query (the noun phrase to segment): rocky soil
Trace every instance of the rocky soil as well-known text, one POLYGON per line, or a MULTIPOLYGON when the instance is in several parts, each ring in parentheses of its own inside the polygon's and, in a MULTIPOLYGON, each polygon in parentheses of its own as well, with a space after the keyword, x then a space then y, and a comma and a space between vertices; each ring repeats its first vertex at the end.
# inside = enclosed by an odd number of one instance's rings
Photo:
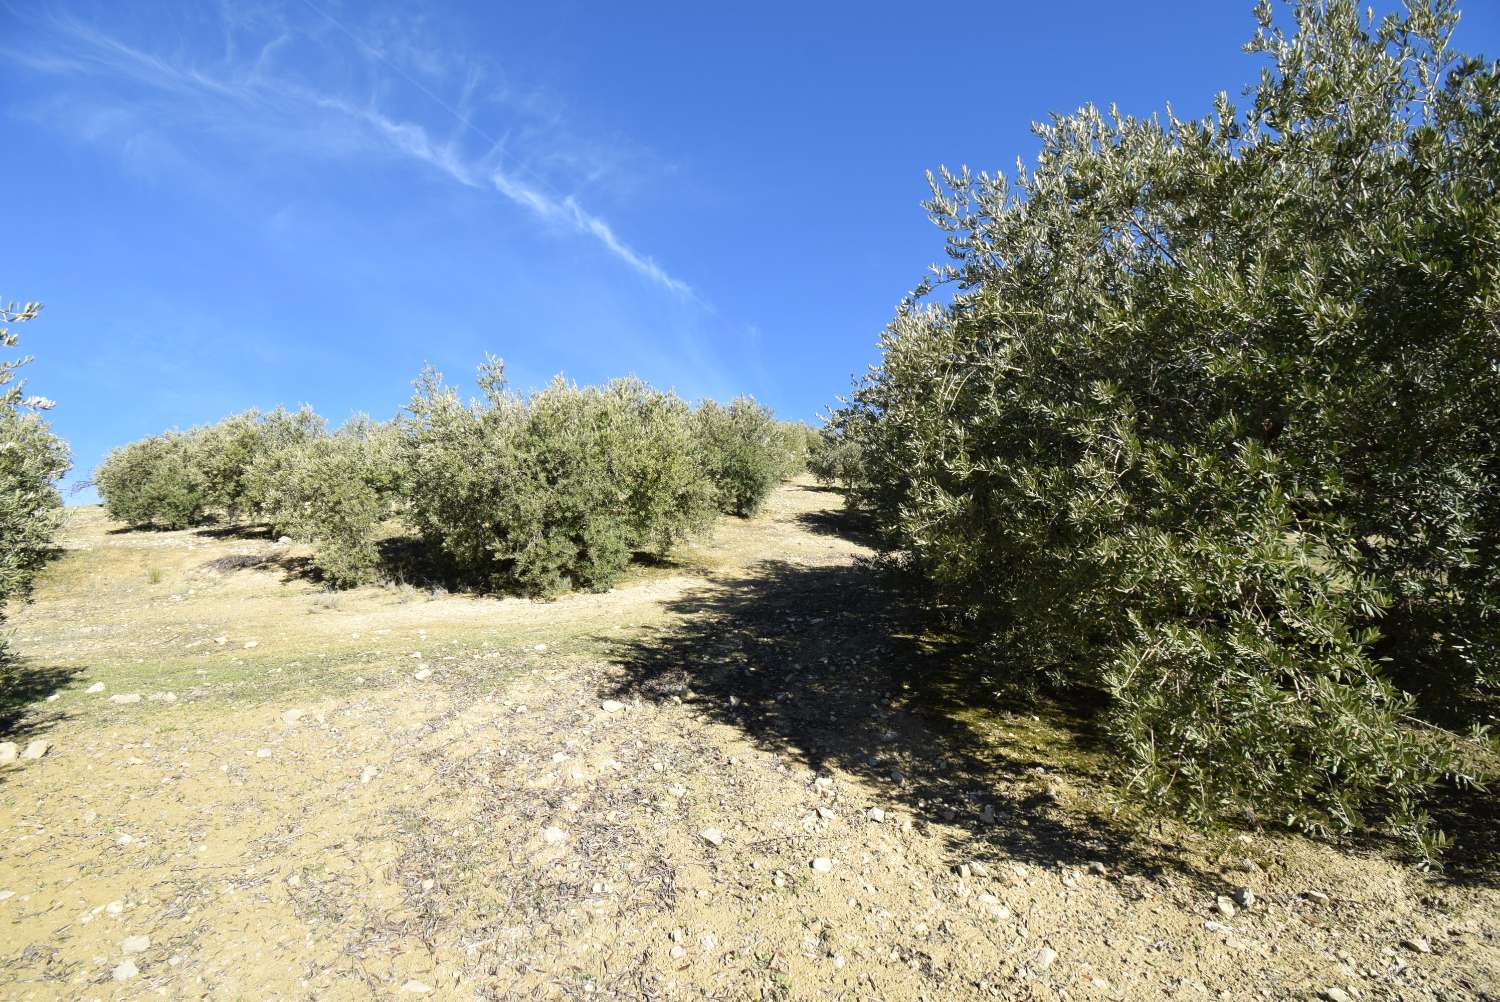
POLYGON ((827 492, 790 484, 757 523, 728 525, 693 558, 605 594, 543 604, 371 593, 332 598, 286 574, 271 540, 109 533, 94 513, 82 513, 36 604, 19 615, 17 645, 33 659, 13 680, 27 703, 9 708, 0 761, 0 980, 5 998, 880 999, 1490 999, 1500 994, 1500 892, 1481 869, 1428 875, 1364 851, 1253 830, 1206 839, 1114 815, 1086 731, 1059 714, 1001 702, 974 711, 947 696, 952 666, 906 631, 827 492))

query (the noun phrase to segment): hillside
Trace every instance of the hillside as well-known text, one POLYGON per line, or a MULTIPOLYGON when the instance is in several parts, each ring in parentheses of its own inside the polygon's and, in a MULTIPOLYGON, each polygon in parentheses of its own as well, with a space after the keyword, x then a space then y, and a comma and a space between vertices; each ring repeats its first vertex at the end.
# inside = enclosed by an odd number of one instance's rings
POLYGON ((7 691, 6 740, 50 742, 46 755, 0 768, 0 970, 8 998, 651 998, 924 999, 1491 998, 1500 980, 1500 890, 1477 878, 1423 874, 1379 856, 1251 830, 1209 839, 1111 817, 1095 751, 1070 720, 1002 704, 975 708, 944 698, 945 660, 903 630, 830 493, 799 481, 782 487, 760 518, 723 520, 712 537, 669 563, 637 567, 619 588, 544 602, 451 595, 411 585, 330 592, 307 580, 299 548, 237 531, 121 532, 96 508, 75 509, 30 605, 14 611, 15 642, 27 662, 7 691))

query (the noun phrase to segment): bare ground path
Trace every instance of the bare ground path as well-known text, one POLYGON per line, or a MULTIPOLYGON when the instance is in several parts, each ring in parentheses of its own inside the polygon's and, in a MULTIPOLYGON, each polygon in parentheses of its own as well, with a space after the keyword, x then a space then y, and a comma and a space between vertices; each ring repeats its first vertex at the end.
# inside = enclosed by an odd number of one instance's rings
POLYGON ((6 710, 9 732, 54 743, 46 757, 0 770, 0 988, 3 998, 957 999, 1494 998, 1500 981, 1500 893, 1415 872, 1379 858, 1259 833, 1200 840, 1132 830, 1101 807, 1096 753, 1074 727, 997 707, 966 711, 945 692, 946 667, 907 632, 836 515, 837 496, 794 483, 753 523, 732 522, 674 566, 649 569, 616 591, 538 604, 375 588, 333 597, 296 578, 296 553, 264 539, 194 533, 112 534, 95 511, 79 511, 33 605, 19 613, 17 644, 31 659, 6 710))

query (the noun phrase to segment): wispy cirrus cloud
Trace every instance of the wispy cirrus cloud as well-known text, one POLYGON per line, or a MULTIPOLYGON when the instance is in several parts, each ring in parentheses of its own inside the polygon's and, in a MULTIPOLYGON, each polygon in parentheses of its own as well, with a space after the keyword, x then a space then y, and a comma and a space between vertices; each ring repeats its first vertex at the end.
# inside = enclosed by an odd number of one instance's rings
POLYGON ((516 88, 487 86, 487 68, 441 46, 417 44, 415 32, 387 23, 376 25, 368 37, 307 2, 307 20, 292 16, 298 9, 226 7, 217 12, 218 50, 208 57, 200 36, 169 50, 136 43, 66 13, 53 13, 35 23, 42 45, 33 40, 23 49, 0 50, 13 65, 63 81, 90 81, 102 85, 85 94, 71 95, 62 87, 44 114, 56 124, 70 123, 83 139, 121 136, 124 152, 163 148, 168 130, 227 132, 248 143, 280 142, 281 147, 324 156, 399 155, 472 189, 492 192, 546 224, 587 237, 634 272, 683 299, 698 301, 691 286, 621 237, 604 217, 586 208, 570 186, 594 182, 612 169, 597 143, 573 142, 560 128, 555 104, 516 88), (498 127, 476 121, 482 111, 498 121, 498 127), (138 92, 126 95, 111 88, 124 83, 138 92))

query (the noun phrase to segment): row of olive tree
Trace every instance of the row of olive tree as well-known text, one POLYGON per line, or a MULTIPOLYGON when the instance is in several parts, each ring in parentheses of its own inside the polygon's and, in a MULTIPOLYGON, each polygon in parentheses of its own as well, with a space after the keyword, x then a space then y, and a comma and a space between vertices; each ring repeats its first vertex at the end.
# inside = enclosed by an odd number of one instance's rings
POLYGON ((493 359, 479 369, 483 399, 465 402, 435 371, 423 372, 409 405, 390 423, 359 418, 332 432, 311 410, 241 413, 209 426, 155 436, 118 448, 105 459, 94 480, 111 516, 130 524, 180 529, 212 518, 258 522, 314 546, 316 565, 336 584, 357 584, 378 576, 383 526, 394 520, 417 534, 446 573, 476 588, 538 594, 609 587, 638 552, 665 553, 723 512, 747 516, 758 512, 777 483, 805 468, 811 432, 805 425, 776 421, 768 409, 744 396, 724 407, 709 400, 696 407, 634 379, 579 388, 560 379, 527 397, 506 389, 501 363, 493 359))
MULTIPOLYGON (((50 549, 63 505, 54 483, 70 469, 68 446, 52 432, 40 413, 53 406, 50 400, 26 393, 24 381, 18 379, 18 370, 30 360, 28 356, 0 359, 0 622, 4 622, 4 603, 27 595, 36 571, 50 549)), ((0 347, 8 349, 18 346, 18 335, 8 327, 35 319, 41 304, 29 303, 19 306, 13 303, 0 307, 0 347)), ((0 637, 0 656, 5 652, 6 641, 0 637)))
POLYGON ((1371 23, 1352 0, 1295 0, 1282 20, 1263 2, 1250 50, 1267 63, 1242 112, 1224 94, 1203 120, 1126 118, 1091 107, 1036 127, 1042 154, 1014 179, 943 171, 928 207, 953 260, 904 305, 882 339, 883 360, 839 413, 816 460, 820 472, 849 481, 853 502, 871 514, 893 556, 921 576, 957 624, 988 642, 994 663, 1040 685, 1100 693, 1127 787, 1202 820, 1253 813, 1323 833, 1383 823, 1434 849, 1420 804, 1435 783, 1468 778, 1460 734, 1494 705, 1500 649, 1500 101, 1500 68, 1450 46, 1458 14, 1450 0, 1413 0, 1404 11, 1371 23), (939 284, 955 287, 947 301, 920 302, 939 284))

